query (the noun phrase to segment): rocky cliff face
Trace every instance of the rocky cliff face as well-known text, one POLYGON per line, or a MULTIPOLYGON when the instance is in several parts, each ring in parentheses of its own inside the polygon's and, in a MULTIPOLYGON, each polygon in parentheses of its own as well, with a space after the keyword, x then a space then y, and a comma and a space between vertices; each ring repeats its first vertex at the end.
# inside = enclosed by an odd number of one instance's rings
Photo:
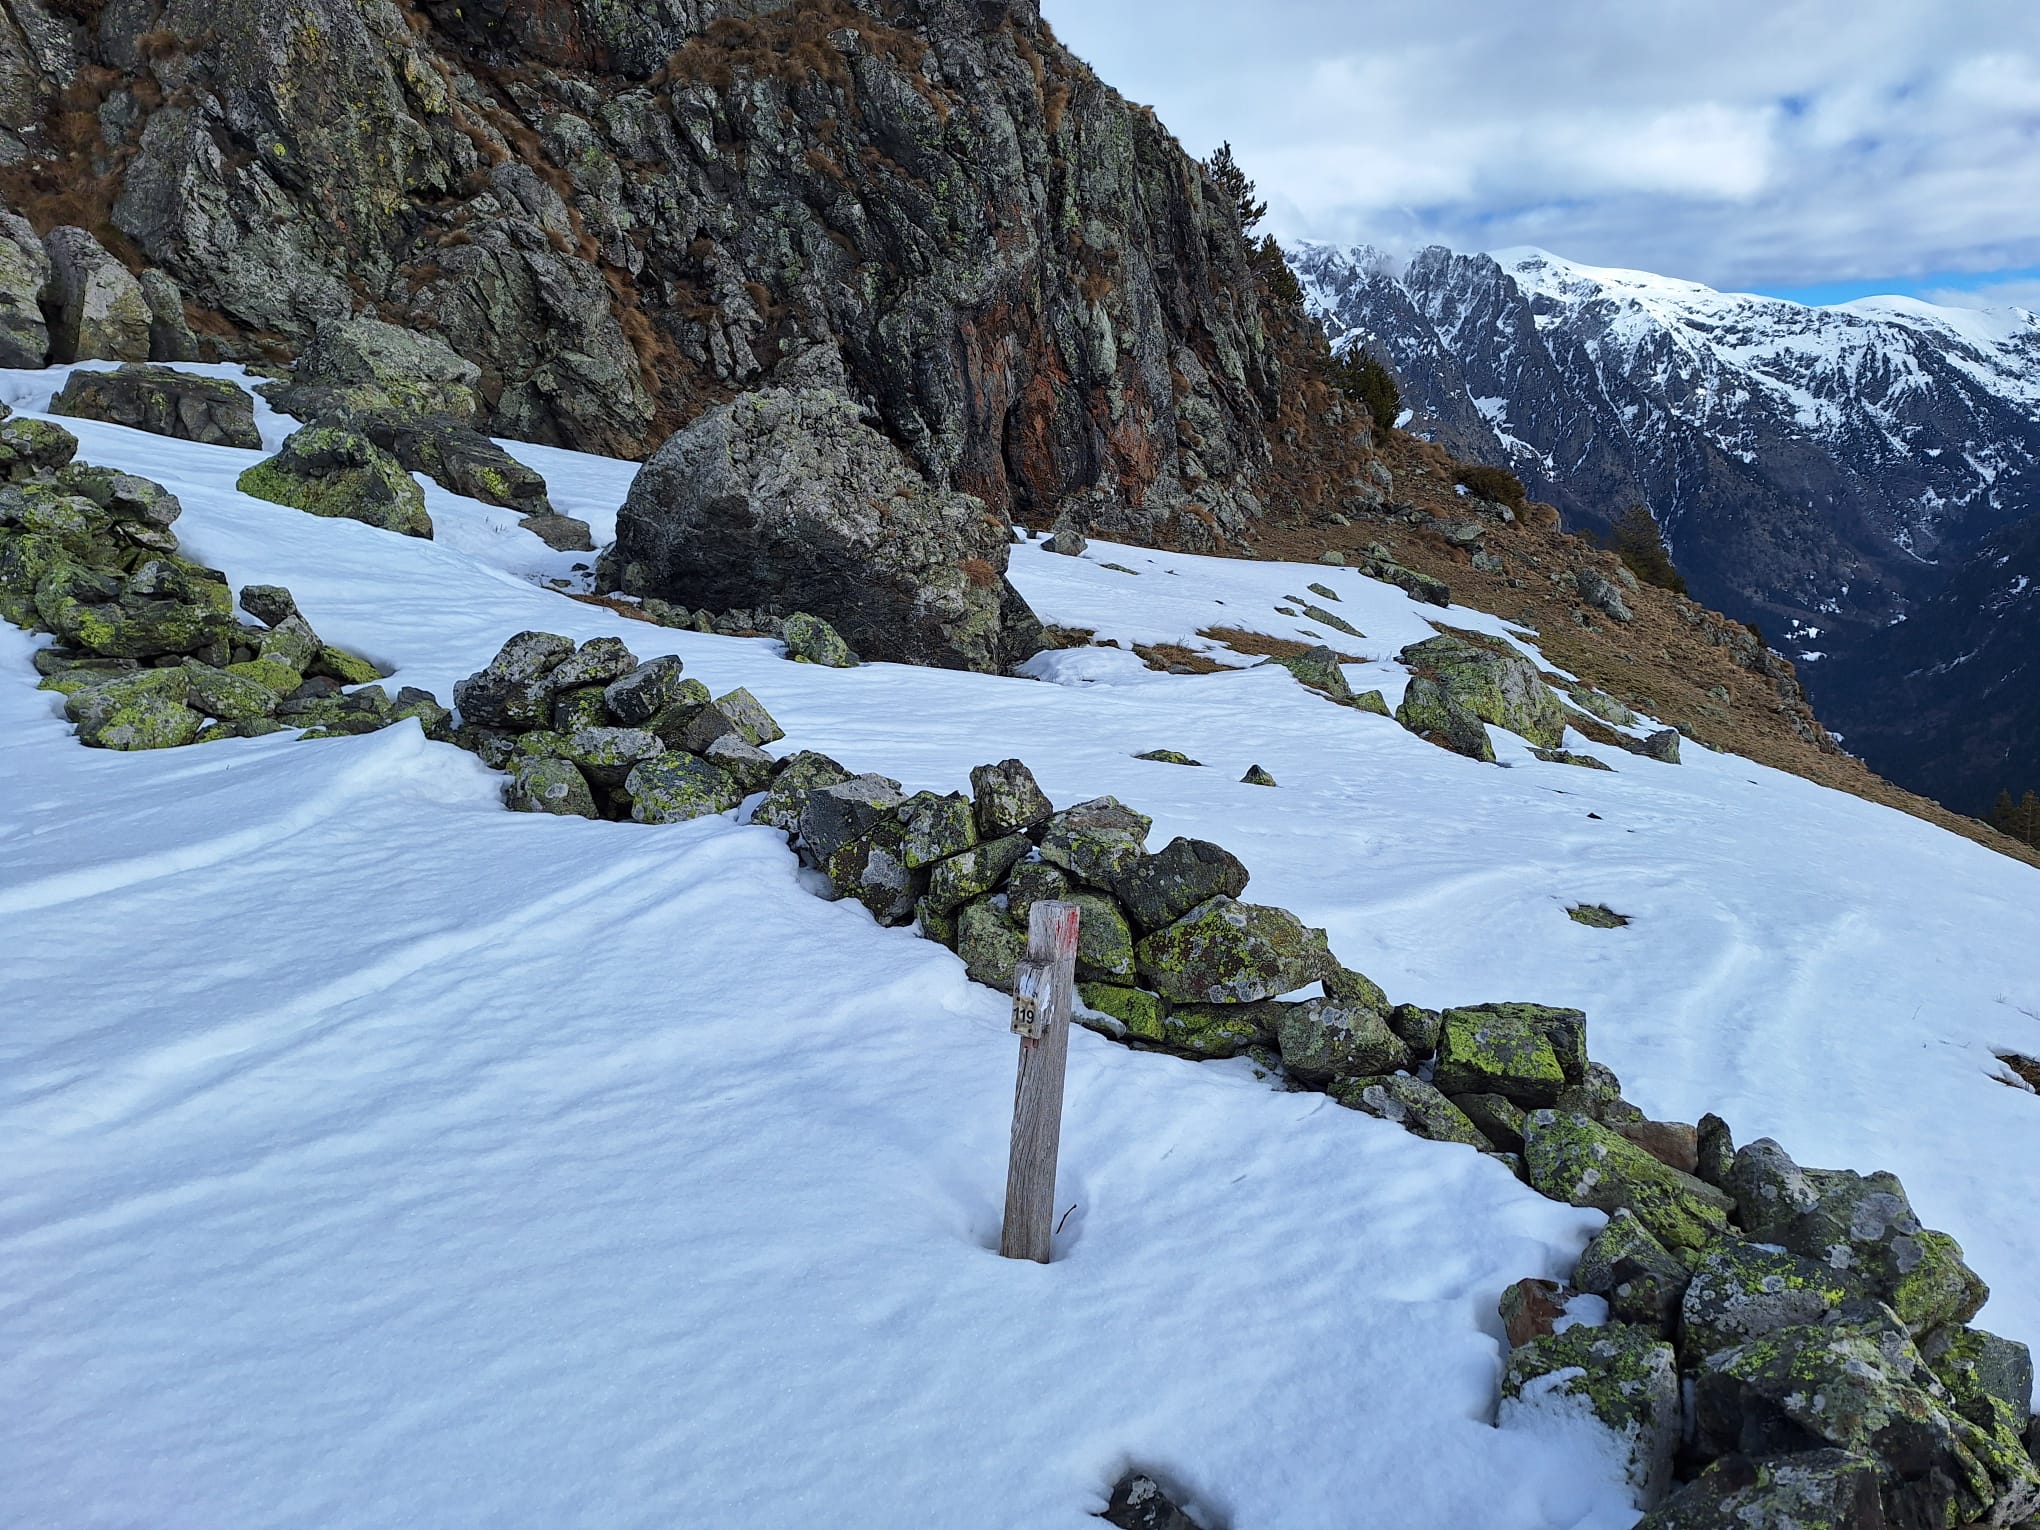
POLYGON ((1072 499, 1119 506, 1123 529, 1207 546, 1231 537, 1258 508, 1248 482, 1265 463, 1283 378, 1260 290, 1225 202, 1149 111, 1122 100, 1057 43, 1029 0, 663 0, 625 8, 599 0, 292 0, 4 0, 0 14, 0 190, 38 229, 78 223, 127 260, 174 278, 206 355, 251 359, 294 356, 324 321, 358 312, 437 331, 480 368, 491 428, 502 434, 636 456, 706 408, 761 383, 784 353, 840 347, 852 390, 932 485, 1045 524, 1072 499))
MULTIPOLYGON (((2006 738, 2033 738, 2034 711, 1998 643, 1979 646, 1952 615, 1968 591, 1992 584, 1997 537, 2040 508, 2040 320, 2014 311, 1980 314, 1891 298, 1818 309, 1637 273, 1584 268, 1535 250, 1494 257, 1428 249, 1397 270, 1374 252, 1316 246, 1300 251, 1295 266, 1335 344, 1363 344, 1398 372, 1416 429, 1465 457, 1509 466, 1577 526, 1600 527, 1634 503, 1648 504, 1666 528, 1680 569, 1707 603, 1752 621, 1801 662, 1803 679, 1827 719, 1878 769, 1972 811, 2005 781, 1972 781, 1976 762, 2003 756, 2006 738), (1928 674, 1936 676, 1932 729, 1893 715, 1895 698, 1928 674)), ((2025 771, 2040 771, 2029 743, 2025 771)))

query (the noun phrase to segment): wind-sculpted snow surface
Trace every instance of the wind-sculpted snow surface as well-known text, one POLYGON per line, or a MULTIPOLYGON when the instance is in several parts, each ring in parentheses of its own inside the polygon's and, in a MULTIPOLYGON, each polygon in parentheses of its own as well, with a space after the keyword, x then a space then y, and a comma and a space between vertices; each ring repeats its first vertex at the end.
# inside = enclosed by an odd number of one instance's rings
MULTIPOLYGON (((1084 1528, 1129 1460, 1161 1473, 1203 1519, 1243 1530, 1349 1524, 1355 1504, 1388 1504, 1399 1527, 1627 1527, 1623 1469, 1592 1441, 1489 1428, 1504 1349, 1494 1295, 1523 1274, 1564 1275, 1601 1216, 1546 1202, 1492 1160, 1258 1079, 1248 1061, 1192 1064, 1073 1035, 1056 1262, 1044 1269, 995 1257, 1014 1055, 1003 1003, 938 945, 811 895, 781 834, 723 817, 658 828, 504 813, 496 774, 414 729, 303 743, 281 736, 132 756, 81 749, 27 662, 34 639, 0 627, 0 1007, 0 1470, 21 1523, 882 1526, 965 1523, 1084 1528)), ((441 697, 522 629, 673 652, 714 691, 751 688, 801 748, 947 792, 985 760, 1022 755, 1057 802, 1112 794, 1154 816, 1153 839, 1216 838, 1252 867, 1255 898, 1292 909, 1398 997, 1434 1007, 1520 997, 1584 1009, 1629 1098, 1659 1118, 1718 1112, 1809 1162, 1889 1167, 1995 1290, 1979 1324, 2038 1342, 2040 1100, 1992 1081, 1992 1050, 2040 1047, 2039 875, 1913 819, 1690 744, 1676 768, 1569 737, 1612 772, 1546 764, 1497 729, 1497 768, 1436 749, 1382 716, 1334 705, 1277 666, 1162 675, 1120 647, 1043 654, 1033 681, 871 664, 843 671, 784 662, 777 643, 652 628, 540 587, 573 569, 503 512, 425 486, 437 540, 414 540, 236 495, 233 480, 257 455, 74 421, 87 460, 148 474, 180 496, 186 550, 243 583, 287 584, 319 631, 441 697), (1581 902, 1630 915, 1619 930, 1569 920, 1581 902), (1133 758, 1178 749, 1204 770, 1133 758), (1280 788, 1238 782, 1258 761, 1280 788)), ((1336 641, 1352 688, 1401 695, 1400 649, 1450 625, 1505 634, 1479 613, 1422 606, 1349 570, 1202 559, 1097 543, 1080 559, 1016 545, 1011 577, 1044 619, 1122 642, 1208 644, 1212 627, 1336 641), (1307 581, 1364 639, 1290 616, 1307 581)), ((629 466, 512 446, 599 537, 629 466)), ((0 373, 0 398, 33 413, 62 376, 0 373)))

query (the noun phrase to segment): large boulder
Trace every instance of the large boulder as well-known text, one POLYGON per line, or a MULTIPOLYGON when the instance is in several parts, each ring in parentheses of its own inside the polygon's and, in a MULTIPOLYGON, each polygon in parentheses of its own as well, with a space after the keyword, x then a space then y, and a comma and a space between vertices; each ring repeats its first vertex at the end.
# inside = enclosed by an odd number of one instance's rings
POLYGON ((1922 1228, 1897 1177, 1884 1172, 1869 1174, 1801 1168, 1770 1138, 1748 1144, 1737 1153, 1725 1187, 1735 1198, 1742 1225, 1750 1236, 1842 1272, 1893 1308, 1914 1334, 1924 1334, 1944 1324, 1965 1322, 1981 1308, 1989 1292, 1980 1278, 1964 1263, 1959 1245, 1946 1234, 1922 1228))
POLYGON ((48 357, 50 338, 40 299, 50 279, 50 257, 27 221, 11 211, 0 209, 0 368, 40 368, 48 357))
POLYGON ((148 361, 150 354, 150 312, 140 282, 84 228, 59 227, 44 240, 51 270, 44 296, 45 310, 53 316, 50 359, 58 363, 94 359, 148 361))
POLYGON ((1280 908, 1247 904, 1221 894, 1206 901, 1174 923, 1143 938, 1136 947, 1137 969, 1155 991, 1178 1003, 1244 1003, 1279 996, 1320 978, 1334 965, 1323 930, 1304 926, 1293 914, 1280 908))
POLYGON ((1636 1507, 1648 1510, 1662 1498, 1669 1482, 1680 1431, 1680 1391, 1673 1350, 1649 1330, 1617 1323, 1604 1327, 1575 1325, 1513 1349, 1503 1378, 1498 1427, 1547 1431, 1549 1420, 1602 1432, 1623 1465, 1636 1507))
POLYGON ((1877 1460, 1885 1520, 1895 1526, 2018 1525, 2040 1510, 2040 1473, 2015 1434, 2003 1426, 1980 1427, 1962 1415, 1888 1308, 1859 1323, 1785 1327, 1706 1357, 1699 1367, 1692 1389, 1696 1444, 1707 1455, 1830 1447, 1877 1460))
POLYGON ((974 497, 931 487, 845 393, 829 385, 755 389, 706 412, 664 444, 639 473, 619 514, 611 578, 624 592, 713 609, 757 609, 784 616, 801 610, 822 617, 866 658, 993 672, 1022 657, 1007 640, 1010 594, 1003 579, 1012 535, 1008 520, 974 497))
POLYGON ((161 271, 150 269, 142 272, 139 281, 150 316, 150 360, 155 361, 188 362, 200 360, 200 347, 185 315, 182 292, 174 281, 161 271))
POLYGON ((342 517, 406 535, 430 539, 433 530, 420 488, 399 462, 362 434, 337 426, 314 424, 291 434, 276 454, 241 473, 236 485, 243 493, 326 517, 342 517))
POLYGON ((435 334, 359 316, 319 324, 311 343, 299 358, 288 383, 264 390, 276 408, 308 422, 336 412, 358 416, 380 413, 447 416, 460 423, 473 422, 480 406, 480 368, 435 334))
POLYGON ((1519 653, 1447 634, 1403 648, 1399 657, 1415 674, 1434 681, 1452 700, 1484 722, 1515 732, 1535 745, 1557 749, 1562 743, 1566 725, 1565 708, 1547 687, 1532 662, 1519 653))
POLYGON ((197 376, 158 365, 130 363, 109 371, 75 371, 49 403, 51 414, 100 420, 171 437, 212 445, 258 450, 262 444, 253 413, 253 400, 242 388, 224 379, 197 376))
POLYGON ((1441 682, 1421 674, 1411 679, 1393 715, 1398 723, 1428 742, 1480 761, 1494 763, 1496 756, 1481 719, 1452 695, 1441 682))
POLYGON ((1250 874, 1239 859, 1212 842, 1178 837, 1156 854, 1141 856, 1114 878, 1113 891, 1141 931, 1153 931, 1174 922, 1202 902, 1216 896, 1239 897, 1247 886, 1250 874))
POLYGON ((347 421, 410 471, 422 474, 451 492, 513 510, 525 518, 527 526, 557 550, 593 550, 592 533, 585 522, 558 514, 550 502, 544 478, 474 427, 449 415, 417 415, 382 412, 353 417, 347 421))

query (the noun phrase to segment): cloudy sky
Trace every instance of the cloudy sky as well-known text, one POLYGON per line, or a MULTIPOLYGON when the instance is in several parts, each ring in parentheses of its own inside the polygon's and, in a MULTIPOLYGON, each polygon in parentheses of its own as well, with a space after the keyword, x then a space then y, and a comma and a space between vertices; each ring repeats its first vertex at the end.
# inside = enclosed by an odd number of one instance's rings
POLYGON ((2040 305, 2040 0, 1220 0, 1042 0, 1057 34, 1129 98, 1152 104, 1193 154, 1228 140, 1271 204, 1269 224, 1279 236, 1480 249, 1534 243, 1579 261, 1652 270, 1725 287, 1827 301, 1886 290, 2040 305))

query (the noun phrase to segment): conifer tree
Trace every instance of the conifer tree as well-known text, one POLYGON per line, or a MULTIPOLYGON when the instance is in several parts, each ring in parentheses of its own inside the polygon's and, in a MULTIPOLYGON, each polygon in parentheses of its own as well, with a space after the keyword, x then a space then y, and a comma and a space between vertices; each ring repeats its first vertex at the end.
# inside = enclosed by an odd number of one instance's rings
POLYGON ((1224 142, 1205 163, 1205 168, 1220 190, 1230 201, 1242 235, 1247 236, 1266 214, 1268 204, 1255 198, 1255 184, 1236 163, 1229 142, 1224 142))
POLYGON ((1611 529, 1610 544, 1622 561, 1639 579, 1679 594, 1687 593, 1686 582, 1673 563, 1659 526, 1647 505, 1636 504, 1615 521, 1611 529))

